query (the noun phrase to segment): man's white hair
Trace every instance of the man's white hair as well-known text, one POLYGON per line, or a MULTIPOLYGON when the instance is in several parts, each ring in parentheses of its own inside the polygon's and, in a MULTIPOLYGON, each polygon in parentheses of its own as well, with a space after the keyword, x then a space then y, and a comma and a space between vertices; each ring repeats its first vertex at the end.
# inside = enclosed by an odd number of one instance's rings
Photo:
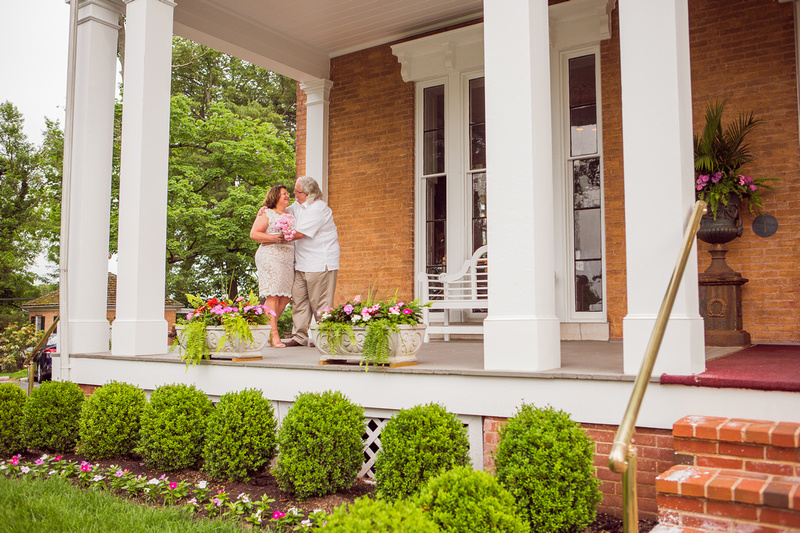
POLYGON ((295 188, 298 184, 302 186, 302 191, 308 194, 308 198, 314 201, 318 200, 322 198, 322 192, 320 188, 318 183, 312 178, 308 176, 304 176, 297 178, 295 188))

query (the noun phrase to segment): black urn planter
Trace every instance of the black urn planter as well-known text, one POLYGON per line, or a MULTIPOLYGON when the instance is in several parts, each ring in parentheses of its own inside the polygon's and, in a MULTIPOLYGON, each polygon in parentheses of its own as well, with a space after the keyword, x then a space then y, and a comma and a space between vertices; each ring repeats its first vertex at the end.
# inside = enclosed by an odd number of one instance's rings
POLYGON ((741 198, 737 195, 728 196, 728 205, 720 204, 717 211, 717 216, 715 220, 710 210, 702 217, 700 227, 697 233, 697 237, 704 242, 711 244, 723 244, 730 242, 736 238, 741 236, 743 232, 743 225, 739 216, 739 212, 741 204, 741 198))
POLYGON ((751 341, 750 334, 742 329, 742 287, 748 280, 732 269, 725 260, 728 249, 725 244, 741 236, 743 232, 743 225, 739 215, 741 200, 739 196, 733 195, 728 198, 728 204, 719 206, 716 220, 710 211, 702 217, 697 237, 701 240, 712 245, 709 252, 712 258, 711 263, 705 272, 699 274, 700 296, 700 312, 704 319, 705 339, 707 346, 748 346, 751 341))

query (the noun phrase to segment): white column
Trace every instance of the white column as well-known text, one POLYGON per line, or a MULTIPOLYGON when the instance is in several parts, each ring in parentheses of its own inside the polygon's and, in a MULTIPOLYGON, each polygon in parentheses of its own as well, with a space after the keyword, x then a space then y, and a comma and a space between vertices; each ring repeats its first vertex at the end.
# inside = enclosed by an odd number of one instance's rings
POLYGON ((547 0, 485 0, 484 5, 484 36, 486 95, 488 236, 489 257, 489 312, 484 324, 484 365, 486 369, 533 371, 560 367, 560 326, 555 311, 554 276, 554 235, 548 6, 547 0))
POLYGON ((329 108, 330 104, 329 96, 333 83, 325 78, 313 81, 300 83, 300 88, 306 93, 306 170, 305 175, 314 178, 319 184, 327 201, 328 190, 328 160, 329 108))
MULTIPOLYGON (((623 322, 624 373, 637 374, 680 249, 685 227, 694 202, 691 86, 687 0, 651 0, 647 2, 623 1, 619 6, 626 231, 627 289, 628 312, 623 322)), ((696 248, 692 249, 655 368, 654 376, 662 373, 685 374, 704 371, 704 327, 699 312, 698 280, 696 248)))
POLYGON ((144 355, 167 353, 167 323, 164 317, 165 291, 166 225, 170 94, 173 12, 175 4, 167 0, 126 0, 127 5, 120 189, 117 302, 112 337, 112 353, 116 355, 144 355))
POLYGON ((107 319, 107 288, 114 109, 116 87, 118 20, 125 7, 121 2, 110 0, 89 0, 81 2, 78 14, 73 137, 73 149, 71 163, 72 187, 70 198, 68 273, 68 316, 70 332, 68 349, 71 354, 109 351, 109 323, 107 319))

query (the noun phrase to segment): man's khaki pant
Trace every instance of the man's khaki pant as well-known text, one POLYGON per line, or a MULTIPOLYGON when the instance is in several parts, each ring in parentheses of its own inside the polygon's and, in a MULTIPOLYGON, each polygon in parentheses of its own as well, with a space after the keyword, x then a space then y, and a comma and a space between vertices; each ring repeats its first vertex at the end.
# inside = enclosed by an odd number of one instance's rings
POLYGON ((308 328, 313 317, 324 307, 332 307, 335 293, 338 270, 330 270, 322 272, 304 272, 296 271, 292 291, 292 314, 294 334, 292 339, 303 345, 308 345, 308 328))

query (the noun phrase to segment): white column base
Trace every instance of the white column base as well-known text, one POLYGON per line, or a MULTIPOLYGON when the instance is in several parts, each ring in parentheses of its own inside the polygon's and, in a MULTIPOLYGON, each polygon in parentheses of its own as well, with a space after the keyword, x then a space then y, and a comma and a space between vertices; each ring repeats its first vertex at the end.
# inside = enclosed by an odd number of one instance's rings
POLYGON ((560 321, 556 318, 491 317, 484 320, 484 354, 491 352, 491 357, 484 356, 484 369, 489 370, 504 370, 520 372, 533 371, 543 371, 560 367, 560 321))
POLYGON ((166 320, 128 320, 116 318, 112 325, 112 355, 162 355, 167 353, 168 347, 168 324, 166 320))
POLYGON ((100 320, 70 320, 69 325, 70 331, 69 340, 70 346, 69 353, 89 353, 108 352, 110 339, 109 332, 109 322, 105 319, 100 320))
MULTIPOLYGON (((662 374, 687 375, 702 373, 705 369, 704 330, 704 322, 702 318, 672 317, 669 321, 653 371, 653 376, 658 376, 662 374)), ((623 318, 623 351, 624 373, 633 375, 639 372, 656 320, 654 316, 628 317, 623 318)))

